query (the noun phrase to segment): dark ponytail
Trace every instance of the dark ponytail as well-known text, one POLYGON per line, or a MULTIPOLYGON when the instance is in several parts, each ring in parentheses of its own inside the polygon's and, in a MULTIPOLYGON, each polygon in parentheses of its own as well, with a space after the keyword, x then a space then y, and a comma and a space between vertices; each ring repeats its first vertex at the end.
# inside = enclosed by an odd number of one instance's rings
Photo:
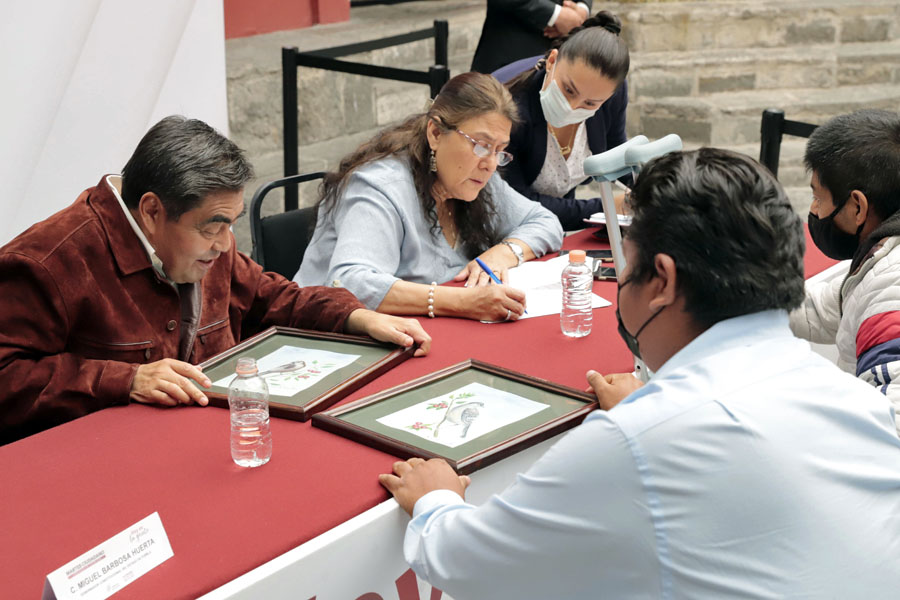
MULTIPOLYGON (((618 83, 623 82, 630 68, 630 58, 628 48, 620 36, 622 22, 616 15, 608 11, 602 11, 585 20, 581 26, 572 29, 568 35, 555 39, 548 54, 534 66, 537 71, 543 68, 550 51, 556 48, 559 52, 559 58, 569 61, 582 61, 605 77, 618 83)), ((514 78, 506 84, 512 93, 516 94, 519 90, 532 75, 531 71, 527 71, 514 78)))
POLYGON ((559 49, 560 58, 570 61, 581 60, 613 81, 620 82, 627 76, 630 65, 629 49, 619 35, 622 28, 621 20, 615 15, 607 11, 600 11, 594 16, 588 19, 579 27, 574 29, 566 36, 553 45, 559 49))

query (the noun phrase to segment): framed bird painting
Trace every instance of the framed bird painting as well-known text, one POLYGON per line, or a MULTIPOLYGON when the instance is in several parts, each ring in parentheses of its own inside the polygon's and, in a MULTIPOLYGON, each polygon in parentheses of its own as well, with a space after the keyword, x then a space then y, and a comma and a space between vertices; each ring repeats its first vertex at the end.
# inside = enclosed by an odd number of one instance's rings
POLYGON ((228 387, 235 375, 234 368, 238 358, 255 357, 259 370, 258 375, 265 379, 270 395, 270 416, 306 421, 314 413, 329 407, 413 355, 415 347, 404 348, 379 342, 368 337, 281 327, 272 327, 199 365, 212 382, 211 389, 202 388, 213 406, 228 408, 228 387))
POLYGON ((444 458, 459 474, 468 474, 577 425, 597 404, 594 395, 476 360, 468 360, 401 385, 313 416, 313 425, 387 452, 403 457, 444 458))

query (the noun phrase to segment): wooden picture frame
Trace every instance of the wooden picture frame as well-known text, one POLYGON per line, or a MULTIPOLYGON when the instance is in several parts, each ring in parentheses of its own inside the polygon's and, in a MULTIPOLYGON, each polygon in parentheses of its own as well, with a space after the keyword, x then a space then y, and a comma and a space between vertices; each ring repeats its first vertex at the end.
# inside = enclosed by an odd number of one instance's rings
MULTIPOLYGON (((270 416, 305 421, 315 413, 327 408, 412 356, 416 345, 406 348, 380 342, 368 337, 274 326, 201 363, 202 370, 214 384, 212 388, 203 390, 209 399, 211 406, 228 408, 228 384, 216 385, 220 381, 233 375, 236 359, 249 356, 260 360, 287 346, 300 349, 358 356, 353 361, 332 371, 316 382, 290 396, 273 393, 270 383, 270 416)), ((266 375, 267 366, 260 364, 260 373, 266 375)), ((269 373, 280 374, 279 370, 268 367, 269 373)))
POLYGON ((560 433, 577 425, 598 406, 596 397, 588 393, 476 360, 467 360, 387 390, 313 416, 313 425, 400 457, 443 458, 460 474, 468 474, 560 433), (496 415, 501 407, 509 414, 503 398, 508 396, 522 407, 515 410, 534 410, 533 404, 546 404, 536 412, 474 435, 470 441, 460 442, 454 447, 445 447, 442 443, 428 440, 423 430, 433 431, 434 438, 459 435, 466 437, 469 428, 479 417, 478 411, 466 421, 465 412, 467 404, 488 416, 487 401, 493 402, 496 415), (445 411, 441 422, 437 411, 427 425, 420 421, 401 429, 395 423, 409 415, 421 414, 431 408, 445 411), (493 389, 501 399, 496 400, 488 395, 459 393, 460 388, 471 390, 493 389), (447 420, 455 407, 456 414, 452 422, 447 420), (438 432, 441 427, 445 427, 443 435, 438 432), (465 404, 458 403, 464 395, 465 404), (484 387, 469 387, 473 383, 484 387))

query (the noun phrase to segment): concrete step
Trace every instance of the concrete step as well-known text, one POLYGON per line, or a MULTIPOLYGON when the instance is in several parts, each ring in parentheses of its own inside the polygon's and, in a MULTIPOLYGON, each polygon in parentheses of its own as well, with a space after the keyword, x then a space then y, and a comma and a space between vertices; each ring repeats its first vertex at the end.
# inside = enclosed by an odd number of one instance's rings
MULTIPOLYGON (((449 21, 449 50, 452 73, 468 70, 484 17, 484 3, 479 0, 442 0, 404 3, 401 9, 391 6, 377 6, 354 9, 349 22, 228 40, 226 46, 230 125, 234 140, 255 156, 274 151, 282 146, 281 67, 281 47, 294 45, 303 51, 365 41, 408 32, 430 26, 435 18, 449 21)), ((394 120, 387 101, 378 102, 382 80, 301 67, 298 71, 298 131, 301 146, 320 142, 346 134, 371 130, 394 120)), ((424 40, 404 45, 343 57, 354 62, 425 70, 434 60, 434 40, 424 40)), ((401 83, 409 90, 424 90, 427 99, 427 87, 401 83)))
POLYGON ((713 93, 757 89, 823 88, 877 83, 900 84, 900 39, 880 42, 833 45, 819 45, 803 48, 718 49, 634 53, 629 80, 630 97, 703 96, 713 93))
MULTIPOLYGON (((791 119, 821 122, 837 113, 863 106, 900 107, 896 89, 900 82, 900 0, 689 0, 631 1, 594 5, 621 15, 633 60, 629 130, 655 137, 673 130, 683 134, 688 142, 739 148, 758 157, 759 121, 763 108, 784 107, 791 119), (852 86, 848 93, 839 86, 852 86)), ((431 0, 352 9, 350 22, 226 41, 226 52, 231 138, 248 151, 260 178, 246 187, 247 201, 259 182, 275 178, 282 174, 281 46, 295 46, 309 50, 399 34, 429 26, 436 17, 449 20, 451 75, 468 69, 486 11, 483 0, 431 0)), ((382 127, 421 109, 428 97, 427 87, 309 69, 299 70, 300 171, 333 168, 339 159, 382 127)), ((424 41, 347 58, 361 62, 425 70, 433 61, 433 42, 424 41)), ((809 203, 805 171, 786 141, 779 170, 783 181, 804 190, 799 202, 803 215, 809 203)), ((250 250, 244 222, 235 227, 241 249, 250 250)), ((316 196, 314 184, 301 192, 301 204, 311 203, 316 196)))
MULTIPOLYGON (((432 0, 406 3, 399 6, 379 5, 352 9, 350 22, 267 34, 226 41, 226 61, 231 138, 247 151, 256 168, 257 178, 245 187, 245 201, 249 203, 252 194, 261 183, 280 177, 283 172, 281 82, 281 47, 295 46, 302 50, 311 50, 391 36, 429 27, 435 18, 449 21, 449 50, 451 74, 468 70, 484 19, 485 7, 483 0, 432 0)), ((387 124, 423 107, 428 95, 427 87, 305 68, 298 70, 298 123, 300 172, 334 168, 342 157, 387 124)), ((426 40, 344 58, 357 62, 423 70, 434 61, 433 41, 426 40)), ((248 219, 235 224, 234 230, 240 250, 250 252, 248 219)), ((300 205, 309 205, 317 199, 317 184, 308 184, 300 187, 300 205)), ((277 211, 282 204, 280 192, 273 192, 264 209, 266 213, 277 211)))
MULTIPOLYGON (((401 120, 416 112, 424 111, 430 100, 430 90, 426 86, 386 80, 373 80, 373 96, 375 100, 376 123, 380 128, 401 120)), ((468 71, 471 63, 472 57, 470 53, 449 56, 449 68, 451 77, 468 71)), ((425 71, 433 63, 418 61, 404 63, 403 68, 425 71)))
POLYGON ((842 45, 837 56, 837 85, 856 85, 870 83, 900 83, 900 39, 887 42, 875 43, 859 43, 842 45))
MULTIPOLYGON (((805 219, 808 213, 811 200, 811 194, 809 186, 809 176, 803 164, 803 156, 807 140, 788 136, 784 138, 781 148, 778 177, 779 181, 784 188, 796 213, 805 219)), ((579 186, 576 190, 576 197, 584 199, 600 197, 600 185, 592 181, 587 184, 579 186)), ((735 146, 728 146, 727 149, 747 155, 755 160, 759 159, 759 144, 742 144, 735 146)), ((684 150, 695 150, 704 145, 689 141, 684 143, 684 150)))
MULTIPOLYGON (((778 179, 786 188, 791 187, 809 189, 809 176, 803 161, 807 139, 790 136, 785 136, 782 142, 778 167, 778 179)), ((759 159, 759 143, 732 145, 728 149, 746 154, 757 160, 759 159)))
MULTIPOLYGON (((780 151, 780 158, 778 168, 778 178, 782 185, 786 187, 808 189, 809 183, 809 175, 806 170, 803 160, 807 139, 790 136, 784 136, 780 151)), ((747 155, 755 160, 759 160, 759 152, 760 148, 758 143, 724 146, 720 147, 747 155)), ((694 142, 688 141, 684 143, 684 150, 693 150, 705 145, 694 142)))
POLYGON ((785 109, 787 119, 816 123, 821 123, 836 115, 863 108, 882 108, 896 111, 900 105, 900 85, 870 84, 827 89, 755 90, 716 93, 696 97, 641 98, 629 104, 627 120, 629 136, 642 133, 652 138, 675 132, 687 141, 708 145, 727 147, 759 142, 761 112, 768 107, 785 109))
POLYGON ((603 4, 603 8, 619 14, 623 21, 623 35, 633 53, 657 51, 771 47, 807 47, 811 45, 885 41, 900 38, 900 6, 896 0, 794 0, 790 2, 771 0, 733 0, 713 2, 624 2, 603 4))

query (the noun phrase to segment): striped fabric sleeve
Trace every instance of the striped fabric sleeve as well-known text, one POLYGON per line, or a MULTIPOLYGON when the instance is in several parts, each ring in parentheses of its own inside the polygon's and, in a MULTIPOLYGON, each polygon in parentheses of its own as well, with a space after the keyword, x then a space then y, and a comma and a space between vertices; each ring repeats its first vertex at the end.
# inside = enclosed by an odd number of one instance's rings
POLYGON ((893 361, 900 360, 900 311, 889 311, 871 316, 862 323, 858 330, 856 338, 857 368, 857 375, 893 361))

